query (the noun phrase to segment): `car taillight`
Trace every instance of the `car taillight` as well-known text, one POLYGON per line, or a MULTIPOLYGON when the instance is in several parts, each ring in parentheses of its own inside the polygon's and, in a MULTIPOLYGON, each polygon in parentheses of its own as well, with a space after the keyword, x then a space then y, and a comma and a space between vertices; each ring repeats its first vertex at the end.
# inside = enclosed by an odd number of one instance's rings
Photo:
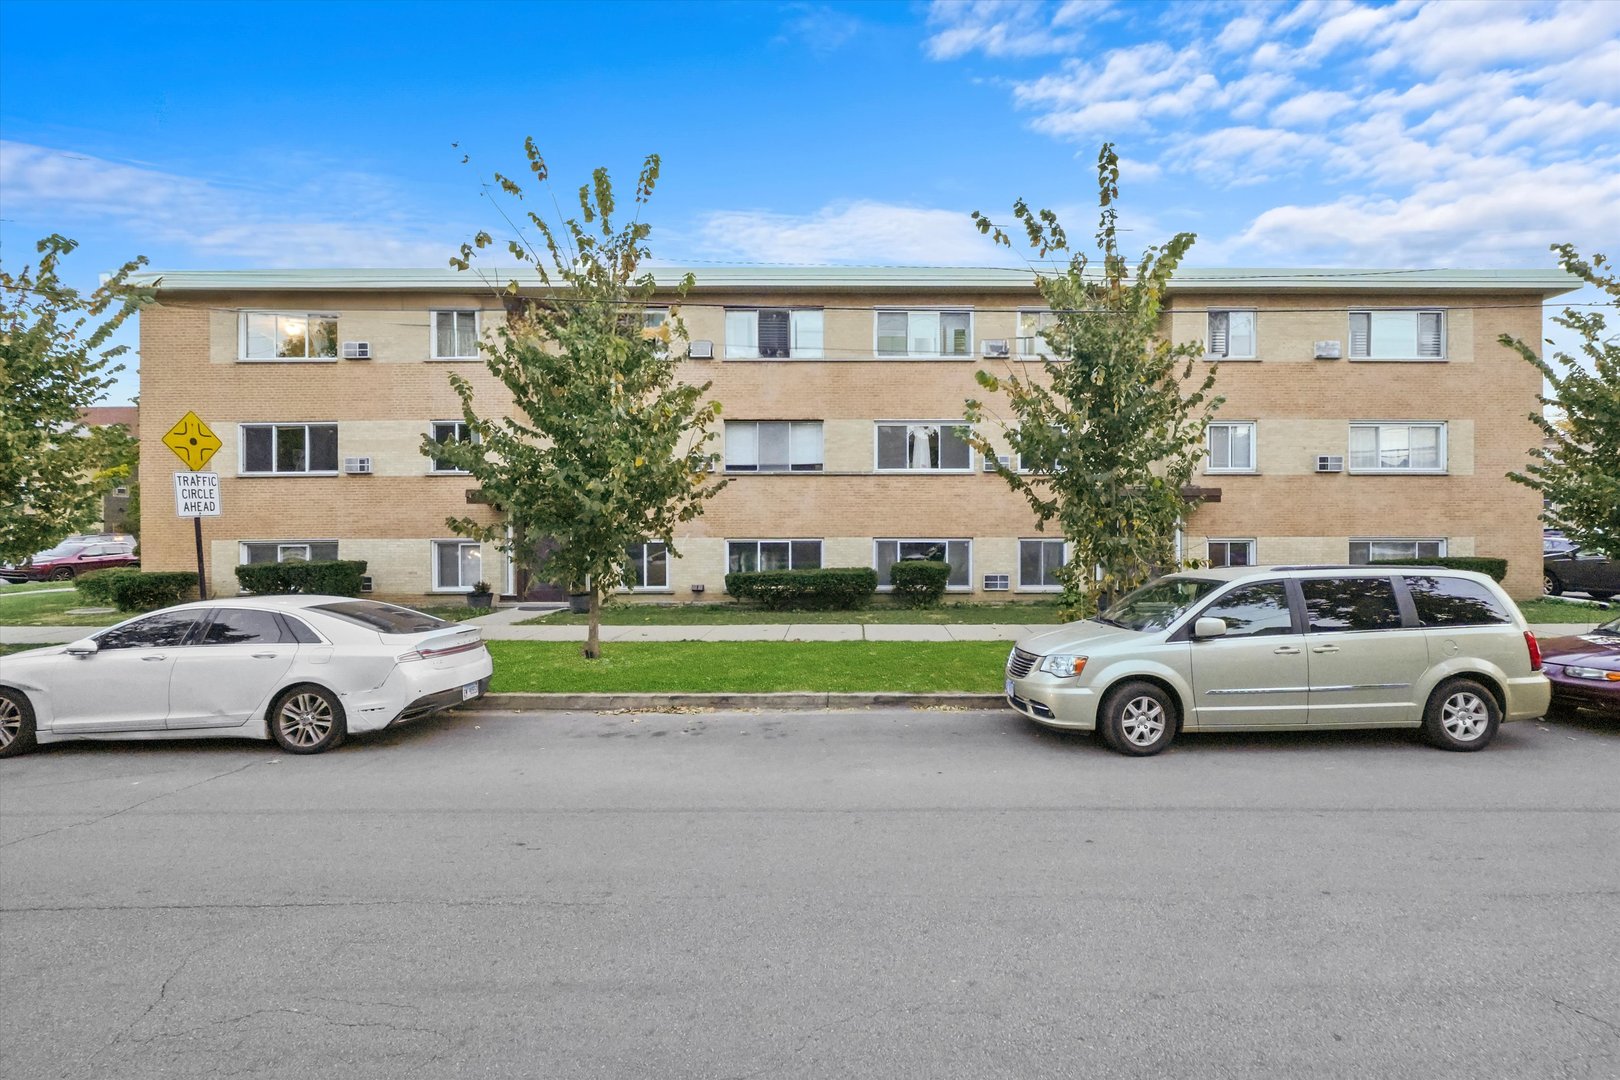
POLYGON ((484 644, 480 636, 469 640, 464 640, 440 646, 423 646, 396 656, 397 662, 404 662, 437 658, 482 648, 484 644))
POLYGON ((1538 642, 1533 633, 1527 630, 1524 635, 1528 649, 1531 669, 1533 671, 1540 671, 1542 667, 1542 657, 1538 642))

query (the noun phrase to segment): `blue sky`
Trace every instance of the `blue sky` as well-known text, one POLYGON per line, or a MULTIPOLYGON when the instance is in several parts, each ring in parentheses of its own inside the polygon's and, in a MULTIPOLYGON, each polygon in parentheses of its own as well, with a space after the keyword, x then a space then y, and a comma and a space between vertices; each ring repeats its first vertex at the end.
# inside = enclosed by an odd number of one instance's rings
MULTIPOLYGON (((82 285, 137 253, 159 268, 438 265, 476 230, 501 226, 484 192, 491 170, 522 171, 521 139, 534 135, 565 195, 600 164, 628 185, 643 154, 661 153, 664 179, 652 207, 654 253, 666 261, 1017 265, 1016 255, 989 248, 967 220, 975 208, 1003 215, 1016 196, 1060 209, 1073 234, 1088 235, 1094 218, 1093 160, 1103 139, 1118 144, 1131 241, 1150 244, 1184 228, 1200 234, 1192 261, 1201 265, 1550 266, 1553 241, 1616 254, 1620 212, 1620 3, 1101 2, 614 4, 42 4, 0 1, 0 256, 9 267, 28 260, 37 237, 58 231, 83 241, 69 265, 82 285)), ((126 376, 113 400, 136 391, 126 376)))

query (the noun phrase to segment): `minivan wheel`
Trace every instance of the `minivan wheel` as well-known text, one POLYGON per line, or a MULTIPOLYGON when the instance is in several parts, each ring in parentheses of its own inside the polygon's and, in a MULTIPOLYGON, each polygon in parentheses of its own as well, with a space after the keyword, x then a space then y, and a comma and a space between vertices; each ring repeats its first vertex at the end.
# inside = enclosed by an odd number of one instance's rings
POLYGON ((19 691, 6 687, 0 687, 0 758, 23 754, 35 745, 35 716, 29 700, 19 691))
POLYGON ((1501 712, 1494 696, 1484 685, 1472 679, 1458 678, 1443 682, 1431 695, 1425 711, 1423 733, 1431 744, 1442 749, 1465 752, 1481 750, 1492 741, 1500 725, 1501 712))
POLYGON ((1559 596, 1563 594, 1563 586, 1560 581, 1551 571, 1544 572, 1544 592, 1546 595, 1559 596))
POLYGON ((306 684, 290 688, 277 699, 271 708, 268 725, 272 738, 286 752, 294 754, 315 754, 331 749, 343 741, 345 734, 345 714, 334 693, 316 686, 306 684))
POLYGON ((1099 725, 1105 742, 1115 751, 1132 756, 1149 756, 1163 751, 1174 739, 1176 728, 1175 705, 1168 694, 1155 684, 1133 680, 1116 687, 1103 703, 1099 725))

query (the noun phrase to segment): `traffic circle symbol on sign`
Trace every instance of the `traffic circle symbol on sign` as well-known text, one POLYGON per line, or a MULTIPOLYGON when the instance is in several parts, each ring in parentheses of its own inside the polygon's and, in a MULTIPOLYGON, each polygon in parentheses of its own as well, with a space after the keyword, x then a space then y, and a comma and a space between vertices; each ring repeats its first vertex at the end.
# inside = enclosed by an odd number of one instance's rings
POLYGON ((191 472, 201 471, 222 445, 221 441, 203 421, 193 411, 189 411, 163 438, 162 442, 175 453, 191 472))

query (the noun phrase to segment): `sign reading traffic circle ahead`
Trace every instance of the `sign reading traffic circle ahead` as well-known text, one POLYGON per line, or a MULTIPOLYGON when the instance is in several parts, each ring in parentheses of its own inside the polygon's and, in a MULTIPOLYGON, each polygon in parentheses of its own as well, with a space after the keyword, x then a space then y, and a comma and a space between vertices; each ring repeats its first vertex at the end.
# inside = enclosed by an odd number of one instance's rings
POLYGON ((222 445, 221 441, 203 421, 193 411, 189 411, 163 438, 162 442, 171 449, 189 469, 194 473, 204 468, 222 445))
POLYGON ((218 473, 208 472, 176 472, 174 476, 177 513, 179 517, 190 517, 221 516, 218 473))

